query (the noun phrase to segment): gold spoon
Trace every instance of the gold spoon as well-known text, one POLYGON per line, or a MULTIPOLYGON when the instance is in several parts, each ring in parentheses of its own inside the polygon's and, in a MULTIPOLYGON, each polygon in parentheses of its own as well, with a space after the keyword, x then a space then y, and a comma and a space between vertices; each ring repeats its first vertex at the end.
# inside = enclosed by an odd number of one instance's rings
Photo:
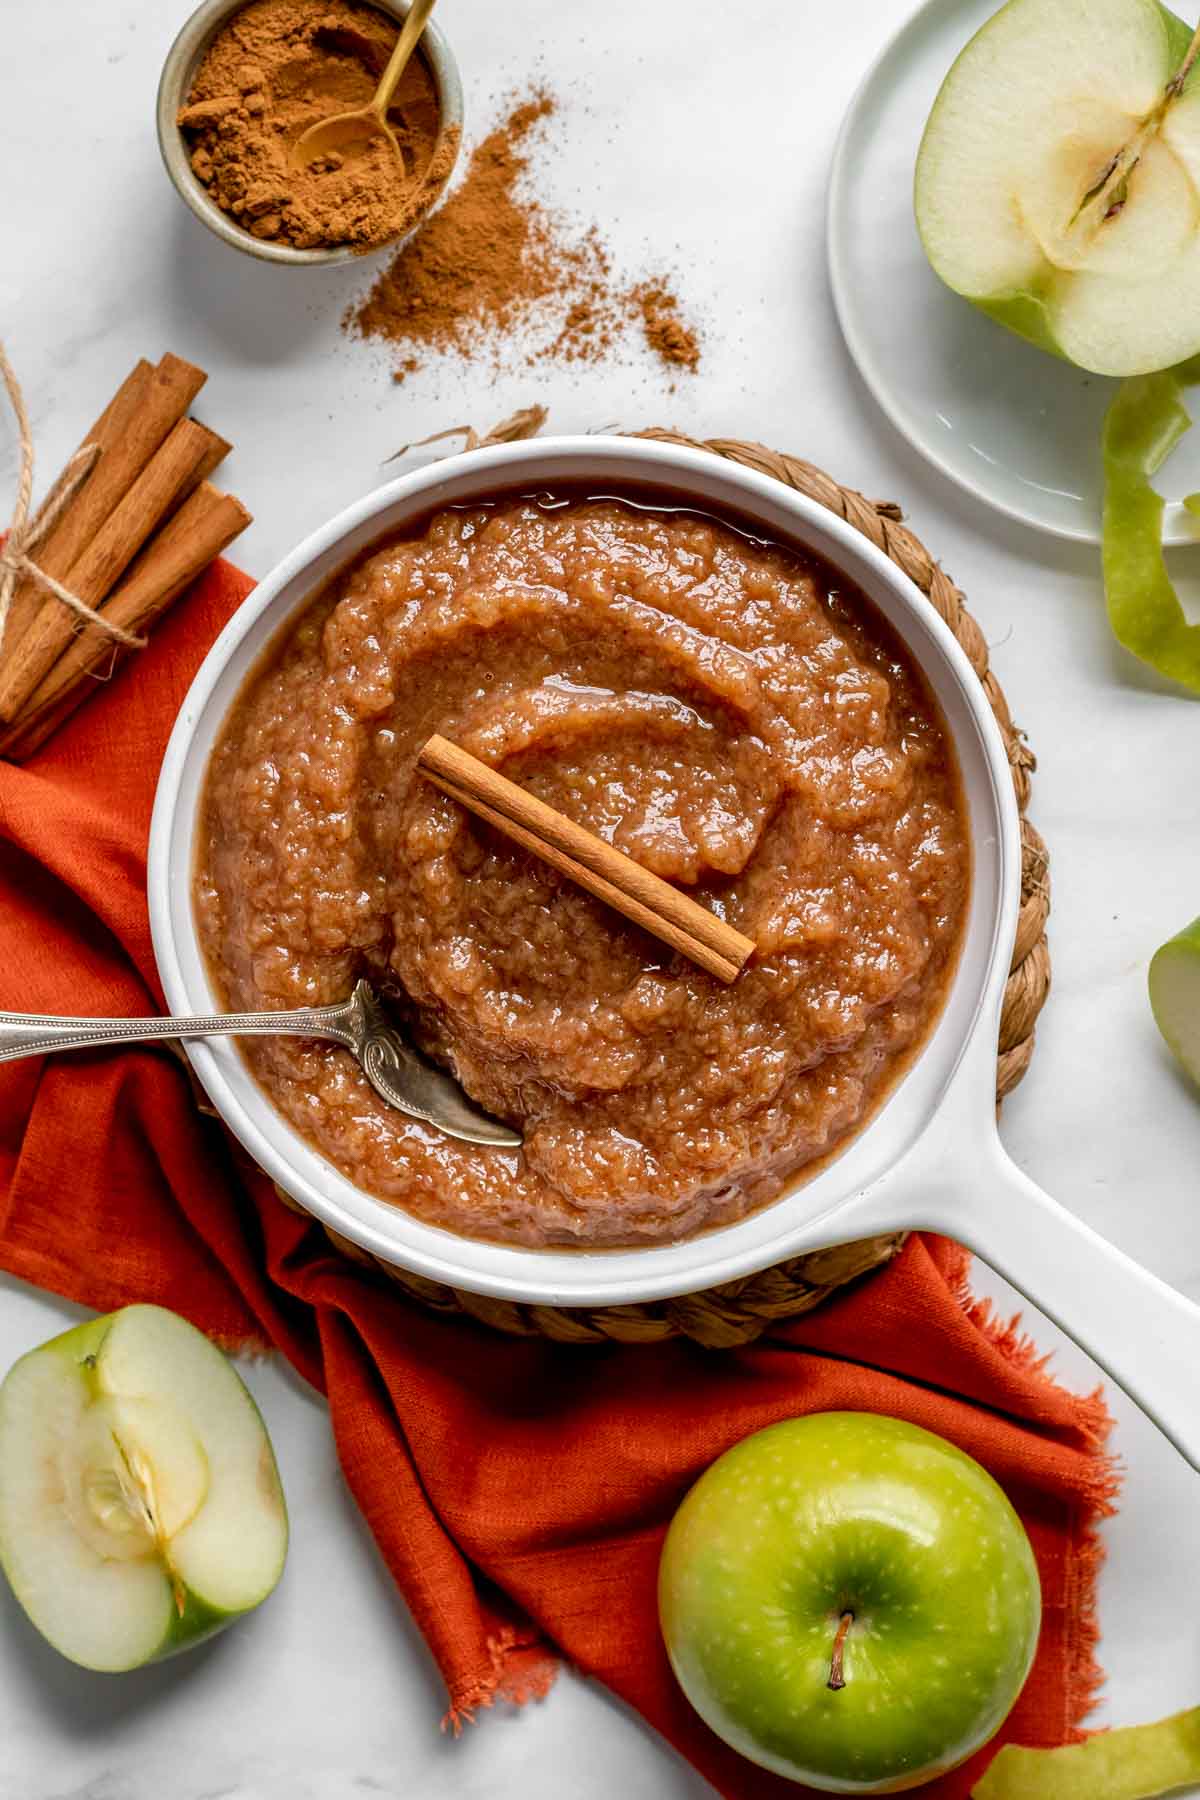
POLYGON ((413 0, 402 30, 372 99, 365 107, 334 115, 318 121, 304 131, 292 146, 291 157, 294 164, 303 167, 334 154, 341 155, 376 137, 386 138, 404 170, 403 152, 386 116, 402 75, 416 47, 437 0, 413 0))

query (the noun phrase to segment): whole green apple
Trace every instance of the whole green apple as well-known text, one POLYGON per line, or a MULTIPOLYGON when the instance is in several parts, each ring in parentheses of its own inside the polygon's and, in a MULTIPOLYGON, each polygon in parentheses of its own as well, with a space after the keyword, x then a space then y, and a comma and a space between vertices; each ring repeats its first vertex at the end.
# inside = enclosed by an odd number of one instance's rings
POLYGON ((979 1464, 951 1444, 909 1423, 868 1413, 830 1412, 784 1422, 754 1434, 724 1454, 694 1485, 671 1524, 660 1565, 659 1599, 662 1627, 672 1666, 688 1699, 713 1730, 748 1759, 787 1777, 836 1793, 891 1793, 918 1785, 964 1761, 997 1731, 1020 1694, 1036 1650, 1041 1609, 1039 1577, 1028 1539, 1005 1494, 979 1464))

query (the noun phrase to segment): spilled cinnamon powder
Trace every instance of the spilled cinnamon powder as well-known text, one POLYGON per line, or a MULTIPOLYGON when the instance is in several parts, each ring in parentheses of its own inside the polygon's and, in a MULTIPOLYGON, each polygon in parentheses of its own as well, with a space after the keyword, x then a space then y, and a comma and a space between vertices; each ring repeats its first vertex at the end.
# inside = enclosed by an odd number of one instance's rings
POLYGON ((695 370, 701 349, 695 330, 685 322, 670 283, 663 275, 624 286, 614 275, 610 258, 596 227, 572 234, 569 223, 543 205, 529 188, 530 135, 556 111, 553 98, 543 92, 518 103, 473 152, 464 178, 413 239, 399 251, 344 323, 352 332, 393 345, 400 354, 392 375, 400 382, 421 367, 430 354, 449 351, 499 367, 511 363, 513 334, 519 330, 529 347, 520 352, 527 361, 598 364, 635 330, 667 368, 675 372, 695 370))
POLYGON ((700 349, 696 333, 681 318, 677 298, 662 281, 647 281, 632 290, 632 298, 640 311, 646 341, 665 363, 679 365, 692 371, 699 365, 700 349))

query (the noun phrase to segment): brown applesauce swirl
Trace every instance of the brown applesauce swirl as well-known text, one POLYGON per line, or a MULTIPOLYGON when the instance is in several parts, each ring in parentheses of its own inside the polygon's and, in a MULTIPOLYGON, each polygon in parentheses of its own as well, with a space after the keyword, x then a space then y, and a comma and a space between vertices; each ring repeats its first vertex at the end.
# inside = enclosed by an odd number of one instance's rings
POLYGON ((305 610, 246 685, 212 756, 202 823, 196 901, 205 949, 229 1007, 293 1007, 337 1001, 366 974, 430 1055, 451 1068, 482 1107, 525 1128, 523 1151, 476 1150, 387 1109, 345 1051, 300 1040, 265 1040, 246 1049, 254 1073, 284 1115, 352 1181, 436 1226, 513 1244, 594 1247, 672 1241, 741 1216, 863 1125, 938 1014, 961 934, 969 882, 969 847, 956 764, 932 696, 864 596, 822 564, 697 513, 623 499, 539 496, 440 512, 421 530, 368 553, 305 610), (438 730, 699 900, 756 941, 757 958, 727 989, 463 811, 414 772, 418 749, 438 730))

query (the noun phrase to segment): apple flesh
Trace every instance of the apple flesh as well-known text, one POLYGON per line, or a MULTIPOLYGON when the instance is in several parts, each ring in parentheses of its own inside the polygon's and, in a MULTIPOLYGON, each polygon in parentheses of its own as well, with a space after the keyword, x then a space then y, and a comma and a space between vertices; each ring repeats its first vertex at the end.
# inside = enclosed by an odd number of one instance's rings
POLYGON ((715 1732, 750 1761, 822 1791, 857 1794, 893 1793, 918 1785, 964 1761, 997 1732, 1021 1691, 1036 1651, 1041 1611, 1039 1576, 1025 1531, 1002 1490, 976 1462, 951 1444, 911 1424, 868 1413, 836 1412, 784 1422, 756 1433, 723 1455, 689 1492, 670 1527, 660 1568, 660 1617, 671 1664, 688 1699, 715 1732))
POLYGON ((185 1320, 157 1306, 135 1305, 79 1326, 22 1357, 0 1385, 0 1563, 31 1623, 67 1658, 95 1671, 121 1672, 178 1651, 221 1629, 266 1599, 282 1574, 288 1539, 287 1516, 275 1458, 264 1424, 245 1386, 222 1353, 185 1320))
POLYGON ((1122 377, 1171 367, 1200 351, 1200 64, 1178 83, 1189 54, 1193 31, 1154 0, 1010 0, 968 43, 940 89, 924 134, 916 167, 915 206, 918 229, 932 267, 945 283, 1015 332, 1092 372, 1122 377))

